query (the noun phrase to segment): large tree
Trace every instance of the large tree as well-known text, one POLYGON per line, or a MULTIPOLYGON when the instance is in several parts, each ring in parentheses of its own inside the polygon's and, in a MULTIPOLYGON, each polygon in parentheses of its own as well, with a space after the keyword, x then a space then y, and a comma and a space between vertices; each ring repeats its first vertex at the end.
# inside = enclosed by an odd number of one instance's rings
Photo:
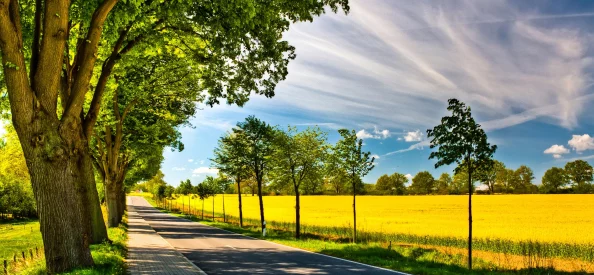
POLYGON ((341 136, 341 138, 336 144, 334 148, 334 153, 338 157, 340 169, 346 172, 348 176, 348 180, 352 189, 353 201, 353 242, 357 242, 356 215, 356 194, 360 192, 363 188, 362 178, 370 172, 374 167, 374 158, 370 156, 371 152, 364 152, 362 149, 363 143, 363 139, 358 139, 355 130, 350 131, 346 129, 337 130, 341 136))
POLYGON ((131 1, 105 0, 52 0, 0 0, 0 46, 3 67, 1 84, 6 86, 9 99, 12 118, 26 158, 39 211, 47 268, 51 272, 59 272, 79 266, 89 266, 93 264, 88 244, 106 233, 100 211, 88 142, 93 132, 107 83, 111 80, 111 74, 123 56, 136 53, 141 58, 145 55, 157 55, 166 50, 183 51, 200 65, 200 85, 209 95, 207 103, 213 105, 224 99, 229 103, 244 104, 253 92, 273 97, 275 85, 286 77, 288 61, 295 57, 294 48, 282 39, 282 33, 287 30, 292 22, 310 21, 329 7, 334 11, 341 7, 348 12, 348 0, 325 0, 303 1, 282 0, 198 1, 135 0, 131 1))
POLYGON ((322 132, 318 127, 313 128, 309 128, 299 132, 296 127, 289 126, 286 131, 277 130, 275 140, 274 169, 273 174, 278 176, 282 182, 286 182, 287 178, 292 185, 295 196, 295 237, 300 239, 300 194, 303 187, 302 184, 307 178, 317 174, 318 171, 323 169, 323 161, 327 150, 326 141, 326 133, 322 132))
POLYGON ((448 195, 450 192, 450 188, 452 185, 453 180, 452 179, 449 173, 442 173, 439 178, 436 182, 436 190, 437 194, 444 195, 448 195))
POLYGON ((469 226, 468 249, 468 268, 472 270, 472 203, 473 183, 472 176, 473 172, 481 169, 488 170, 492 165, 492 157, 498 146, 487 143, 487 136, 483 129, 477 124, 472 116, 471 108, 456 99, 449 99, 447 109, 452 112, 452 116, 446 116, 441 119, 441 123, 432 129, 427 130, 427 136, 431 139, 430 144, 430 148, 434 148, 438 147, 438 150, 431 152, 429 159, 437 159, 435 166, 437 168, 444 165, 449 165, 455 163, 459 163, 454 172, 460 172, 461 168, 460 164, 464 163, 468 177, 468 189, 469 195, 468 200, 469 226))
POLYGON ((574 189, 574 193, 589 193, 591 190, 591 186, 593 179, 593 174, 594 172, 592 166, 587 162, 583 160, 577 160, 572 162, 568 162, 565 166, 565 171, 568 178, 574 189))

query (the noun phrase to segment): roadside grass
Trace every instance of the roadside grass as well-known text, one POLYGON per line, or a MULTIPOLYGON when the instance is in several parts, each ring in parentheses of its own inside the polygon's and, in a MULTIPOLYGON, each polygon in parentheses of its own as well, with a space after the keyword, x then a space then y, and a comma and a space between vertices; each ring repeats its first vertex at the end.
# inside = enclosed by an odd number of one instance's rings
POLYGON ((235 223, 212 221, 212 216, 205 215, 204 221, 199 216, 183 214, 176 210, 172 211, 158 207, 154 200, 148 196, 143 196, 154 206, 161 211, 180 217, 244 235, 310 251, 336 257, 412 274, 432 275, 445 274, 526 274, 542 275, 557 274, 586 274, 585 271, 568 272, 556 270, 552 268, 505 269, 478 257, 473 257, 473 270, 469 271, 465 268, 467 264, 466 257, 463 253, 443 253, 438 249, 402 244, 369 241, 355 244, 349 243, 347 239, 336 239, 332 240, 316 234, 307 233, 303 234, 301 239, 295 240, 293 231, 274 228, 268 228, 266 237, 261 236, 260 228, 249 223, 242 228, 235 223))
MULTIPOLYGON (((66 275, 96 275, 111 274, 122 275, 126 274, 126 267, 125 260, 127 252, 127 218, 124 216, 124 222, 117 228, 108 228, 108 234, 112 243, 105 242, 103 244, 91 245, 91 251, 95 264, 92 268, 77 269, 66 273, 60 273, 66 275)), ((31 248, 39 247, 40 253, 42 253, 43 247, 38 221, 30 221, 26 223, 25 229, 21 229, 22 225, 5 234, 2 229, 4 225, 0 225, 0 255, 9 255, 3 258, 11 258, 15 251, 27 250, 31 248), (29 229, 33 226, 33 230, 29 229)), ((40 275, 50 274, 46 271, 45 264, 45 260, 42 256, 32 261, 20 264, 18 270, 11 270, 12 274, 29 274, 40 275)))

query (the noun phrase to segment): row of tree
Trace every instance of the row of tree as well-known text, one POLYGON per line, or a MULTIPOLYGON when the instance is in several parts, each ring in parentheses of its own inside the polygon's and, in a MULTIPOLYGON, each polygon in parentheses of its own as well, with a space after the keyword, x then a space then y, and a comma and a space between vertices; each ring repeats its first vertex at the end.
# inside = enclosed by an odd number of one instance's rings
POLYGON ((349 10, 348 0, 289 1, 285 0, 192 1, 112 0, 0 0, 0 49, 2 60, 0 74, 0 114, 8 114, 14 125, 27 166, 39 216, 48 273, 56 273, 93 264, 89 245, 107 240, 107 232, 101 211, 95 172, 103 182, 108 211, 108 226, 116 226, 121 221, 125 184, 148 178, 157 172, 165 145, 181 149, 177 127, 185 122, 194 113, 197 101, 213 106, 222 101, 243 106, 253 93, 272 97, 277 84, 286 78, 288 64, 295 56, 295 49, 281 35, 295 22, 310 21, 328 11, 349 10))
MULTIPOLYGON (((264 205, 262 197, 265 193, 265 188, 279 192, 286 191, 295 195, 295 205, 296 237, 300 238, 300 195, 306 190, 325 181, 341 186, 347 185, 353 196, 353 240, 356 241, 356 196, 363 188, 362 178, 373 169, 373 159, 369 153, 362 150, 362 140, 357 138, 356 132, 344 129, 338 130, 342 138, 334 145, 327 144, 327 134, 316 127, 310 127, 302 131, 290 126, 285 130, 274 127, 250 115, 244 122, 239 122, 235 128, 220 139, 212 160, 216 167, 228 178, 234 180, 238 193, 240 226, 244 225, 241 202, 242 183, 254 179, 259 200, 261 227, 264 233, 265 227, 264 205)), ((336 189, 343 190, 343 186, 336 189)))
MULTIPOLYGON (((533 170, 524 165, 515 170, 507 168, 502 162, 494 160, 492 166, 485 170, 477 171, 472 187, 475 192, 493 194, 497 193, 508 194, 551 194, 570 193, 585 194, 593 192, 592 184, 594 170, 588 162, 581 160, 566 163, 565 168, 552 167, 545 172, 540 185, 533 184, 534 176, 533 170), (476 184, 482 184, 486 187, 486 191, 480 191, 476 189, 476 184)), ((460 167, 459 172, 452 177, 449 173, 442 173, 437 180, 429 171, 421 171, 413 177, 410 186, 408 186, 409 180, 404 174, 397 173, 380 176, 375 185, 373 194, 386 194, 401 195, 408 194, 419 195, 436 194, 445 195, 452 194, 456 195, 463 194, 468 194, 468 175, 464 167, 460 167)))

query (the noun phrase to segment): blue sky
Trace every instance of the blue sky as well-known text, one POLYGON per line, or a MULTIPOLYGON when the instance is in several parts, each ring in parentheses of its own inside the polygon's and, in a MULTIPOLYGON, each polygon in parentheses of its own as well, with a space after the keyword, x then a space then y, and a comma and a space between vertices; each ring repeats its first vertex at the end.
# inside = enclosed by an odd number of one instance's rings
POLYGON ((568 161, 576 159, 594 160, 593 116, 594 96, 593 82, 594 52, 594 1, 437 1, 351 0, 351 14, 328 14, 310 23, 294 24, 284 38, 297 48, 297 58, 290 65, 287 80, 278 85, 274 99, 254 96, 244 108, 224 105, 202 109, 191 122, 193 126, 181 129, 185 150, 181 152, 166 151, 162 167, 167 183, 177 186, 181 180, 189 178, 196 184, 215 172, 209 160, 219 137, 249 115, 255 115, 273 125, 284 127, 288 124, 304 127, 316 124, 330 133, 329 142, 338 140, 337 128, 356 129, 365 141, 365 149, 378 156, 376 168, 363 180, 373 182, 383 174, 397 172, 413 175, 426 169, 437 177, 442 172, 451 172, 452 167, 434 169, 434 162, 427 159, 430 153, 425 136, 426 129, 434 127, 446 112, 446 99, 456 97, 471 106, 475 117, 487 132, 491 143, 499 146, 495 157, 514 169, 525 163, 534 170, 537 185, 546 170, 553 166, 563 166, 568 161))

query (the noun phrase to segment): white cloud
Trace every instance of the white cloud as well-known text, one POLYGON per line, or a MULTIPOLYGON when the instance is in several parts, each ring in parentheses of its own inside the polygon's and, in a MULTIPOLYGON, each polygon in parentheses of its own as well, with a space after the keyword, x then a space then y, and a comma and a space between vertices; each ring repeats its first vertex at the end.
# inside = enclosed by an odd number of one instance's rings
POLYGON ((173 167, 172 170, 175 171, 184 171, 187 169, 184 167, 173 167))
POLYGON ((376 127, 374 127, 373 134, 363 129, 357 132, 356 134, 359 139, 370 139, 368 138, 375 139, 385 139, 391 136, 391 135, 390 131, 386 129, 382 130, 380 130, 376 127))
POLYGON ((429 140, 425 140, 418 143, 413 144, 407 148, 406 149, 402 149, 387 153, 382 156, 388 156, 390 155, 402 153, 414 150, 420 150, 424 148, 425 146, 429 146, 430 143, 429 140))
POLYGON ((204 162, 206 161, 202 160, 200 162, 201 165, 205 163, 204 162))
MULTIPOLYGON (((374 154, 369 157, 376 159, 374 160, 380 159, 380 156, 376 154, 374 154)), ((374 162, 375 164, 375 161, 374 162)))
POLYGON ((573 135, 571 140, 568 141, 569 146, 574 150, 579 153, 580 153, 586 150, 590 150, 594 149, 594 138, 589 136, 588 134, 583 134, 585 135, 573 135))
POLYGON ((558 159, 562 157, 562 154, 566 154, 570 152, 569 149, 566 148, 562 145, 555 145, 557 144, 553 145, 549 148, 544 151, 544 154, 552 154, 555 159, 558 159))
POLYGON ((362 139, 373 138, 373 135, 365 130, 363 129, 359 131, 356 134, 357 138, 362 139))
POLYGON ((418 130, 411 132, 407 132, 405 136, 404 135, 404 140, 407 142, 417 142, 422 140, 423 138, 423 133, 419 130, 418 130))
POLYGON ((188 163, 189 161, 190 163, 195 161, 193 160, 195 159, 188 159, 188 163))
POLYGON ((193 173, 193 176, 197 176, 206 174, 209 175, 217 175, 219 171, 219 170, 215 168, 205 167, 200 167, 195 169, 194 169, 192 173, 193 173))
POLYGON ((410 180, 414 177, 410 174, 407 174, 404 176, 410 180))

